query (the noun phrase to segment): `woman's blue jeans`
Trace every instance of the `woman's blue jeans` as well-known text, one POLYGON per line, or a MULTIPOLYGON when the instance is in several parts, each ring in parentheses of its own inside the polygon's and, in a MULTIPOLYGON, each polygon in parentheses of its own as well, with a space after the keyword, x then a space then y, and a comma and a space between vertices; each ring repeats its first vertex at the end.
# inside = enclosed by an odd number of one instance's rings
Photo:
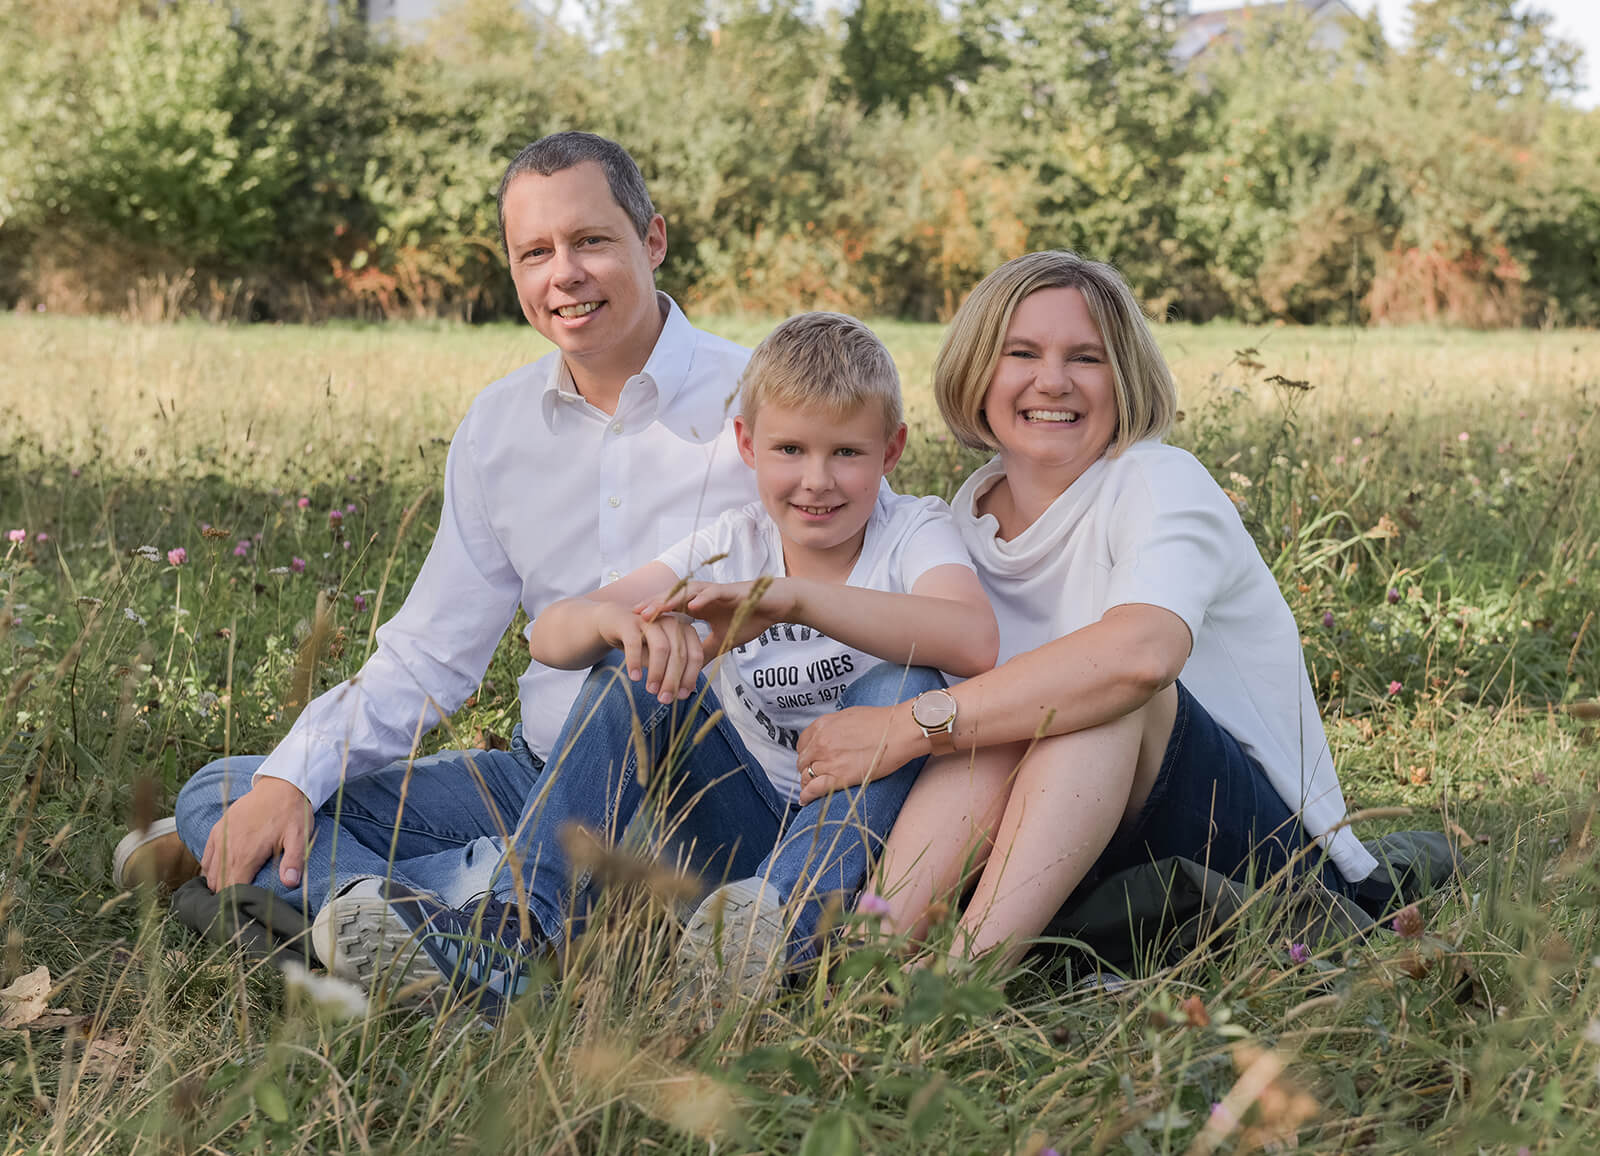
MULTIPOLYGON (((761 878, 785 901, 799 900, 790 941, 791 960, 811 955, 824 903, 835 894, 848 902, 865 882, 871 858, 889 832, 924 760, 919 758, 886 775, 798 806, 782 798, 745 746, 703 675, 693 697, 666 706, 628 677, 619 654, 596 666, 575 702, 535 796, 531 798, 491 889, 504 902, 524 902, 548 938, 580 934, 596 896, 592 874, 570 862, 561 835, 573 823, 588 829, 610 845, 641 842, 712 884, 751 877, 761 878)), ((882 663, 866 671, 843 693, 842 706, 888 706, 944 683, 936 670, 882 663)))

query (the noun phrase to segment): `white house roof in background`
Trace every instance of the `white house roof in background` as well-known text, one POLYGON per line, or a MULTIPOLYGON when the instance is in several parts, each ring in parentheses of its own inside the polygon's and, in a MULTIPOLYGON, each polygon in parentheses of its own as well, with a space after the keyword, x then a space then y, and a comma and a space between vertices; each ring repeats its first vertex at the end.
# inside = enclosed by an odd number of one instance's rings
POLYGON ((1292 6, 1297 6, 1318 22, 1344 17, 1358 18, 1358 13, 1344 0, 1278 0, 1274 2, 1250 4, 1189 15, 1182 23, 1175 40, 1173 54, 1178 61, 1188 62, 1203 53, 1217 40, 1227 35, 1243 21, 1255 18, 1279 15, 1292 6))

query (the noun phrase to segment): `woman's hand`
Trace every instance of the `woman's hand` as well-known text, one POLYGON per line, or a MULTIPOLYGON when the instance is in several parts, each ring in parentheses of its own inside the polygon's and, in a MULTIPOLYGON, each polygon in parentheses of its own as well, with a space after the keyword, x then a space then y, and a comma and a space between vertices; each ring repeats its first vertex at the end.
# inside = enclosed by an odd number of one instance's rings
POLYGON ((801 770, 802 787, 799 801, 804 804, 824 795, 893 772, 913 759, 928 754, 927 741, 911 719, 909 702, 883 707, 852 707, 819 718, 802 732, 797 747, 797 764, 801 770))
POLYGON ((621 605, 607 604, 598 626, 601 637, 613 647, 622 650, 629 677, 637 682, 643 675, 647 691, 664 704, 688 698, 693 692, 705 661, 705 650, 693 619, 680 613, 661 613, 647 619, 621 605))
POLYGON ((798 610, 798 594, 794 582, 764 577, 749 581, 733 583, 682 582, 662 595, 638 604, 635 609, 642 621, 651 622, 663 614, 680 612, 707 623, 712 630, 705 641, 705 649, 713 656, 752 640, 776 623, 794 620, 798 610))

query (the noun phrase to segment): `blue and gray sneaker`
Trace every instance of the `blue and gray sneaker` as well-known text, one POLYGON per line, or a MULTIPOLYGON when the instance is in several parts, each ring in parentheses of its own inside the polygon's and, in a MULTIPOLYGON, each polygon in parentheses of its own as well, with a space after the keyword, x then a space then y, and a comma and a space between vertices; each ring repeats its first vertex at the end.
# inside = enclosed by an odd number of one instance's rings
POLYGON ((419 949, 404 968, 408 982, 434 975, 447 984, 457 998, 490 1019, 499 1019, 510 1001, 525 991, 529 983, 531 964, 542 949, 543 941, 522 938, 518 908, 489 896, 476 900, 470 908, 452 909, 430 896, 389 880, 382 887, 389 911, 407 928, 413 944, 419 949))

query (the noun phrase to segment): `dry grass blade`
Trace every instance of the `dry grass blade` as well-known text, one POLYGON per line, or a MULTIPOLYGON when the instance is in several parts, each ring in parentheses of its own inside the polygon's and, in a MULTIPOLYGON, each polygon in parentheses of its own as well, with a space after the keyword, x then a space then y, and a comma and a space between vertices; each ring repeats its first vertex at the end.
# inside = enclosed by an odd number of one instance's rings
POLYGON ((332 598, 328 590, 319 590, 316 597, 315 609, 307 635, 298 650, 291 676, 289 692, 283 707, 291 717, 309 703, 315 692, 317 672, 328 649, 329 640, 332 634, 332 598))

